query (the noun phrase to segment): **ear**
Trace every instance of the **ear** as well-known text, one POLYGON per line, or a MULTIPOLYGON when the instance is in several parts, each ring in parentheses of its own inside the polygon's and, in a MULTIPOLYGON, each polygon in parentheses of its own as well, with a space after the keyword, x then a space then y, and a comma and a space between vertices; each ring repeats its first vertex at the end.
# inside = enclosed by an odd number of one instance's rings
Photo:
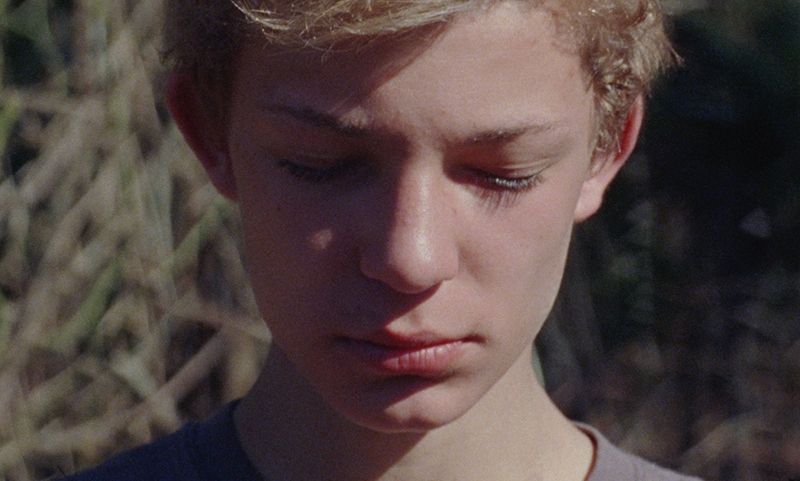
POLYGON ((225 197, 232 200, 236 200, 237 192, 232 166, 219 127, 211 122, 201 100, 198 84, 193 76, 185 72, 174 72, 170 76, 166 91, 166 102, 176 124, 187 142, 205 169, 216 189, 225 197))
POLYGON ((575 222, 578 223, 592 216, 601 206, 605 191, 633 152, 641 129, 644 111, 644 100, 640 95, 635 101, 629 113, 619 137, 618 149, 614 152, 600 154, 594 159, 587 178, 584 182, 575 212, 575 222))

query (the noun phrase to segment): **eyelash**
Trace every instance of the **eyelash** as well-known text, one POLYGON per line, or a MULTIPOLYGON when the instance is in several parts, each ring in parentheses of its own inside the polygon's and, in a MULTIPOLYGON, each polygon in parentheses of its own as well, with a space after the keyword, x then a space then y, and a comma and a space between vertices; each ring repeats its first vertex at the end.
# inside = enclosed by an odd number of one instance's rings
MULTIPOLYGON (((543 181, 541 170, 532 175, 518 178, 506 177, 479 170, 470 170, 469 173, 473 176, 481 190, 482 199, 497 205, 509 205, 519 195, 533 189, 543 181)), ((289 159, 283 158, 277 160, 277 165, 288 172, 292 176, 299 180, 313 184, 319 184, 332 181, 356 170, 359 165, 357 161, 343 161, 331 167, 323 168, 310 167, 289 159)))
POLYGON ((277 166, 284 169, 292 176, 302 181, 314 184, 322 183, 334 180, 339 177, 354 170, 358 165, 354 162, 341 162, 334 166, 326 168, 319 168, 306 166, 289 159, 277 159, 277 166))
POLYGON ((541 170, 527 177, 514 178, 499 176, 487 172, 479 171, 473 171, 481 188, 479 192, 480 198, 489 206, 494 207, 502 207, 512 205, 520 195, 533 189, 543 181, 541 170))
POLYGON ((481 171, 473 171, 478 178, 480 183, 489 188, 501 191, 507 191, 513 193, 521 193, 530 190, 541 182, 541 172, 537 172, 533 175, 516 178, 500 176, 481 171))

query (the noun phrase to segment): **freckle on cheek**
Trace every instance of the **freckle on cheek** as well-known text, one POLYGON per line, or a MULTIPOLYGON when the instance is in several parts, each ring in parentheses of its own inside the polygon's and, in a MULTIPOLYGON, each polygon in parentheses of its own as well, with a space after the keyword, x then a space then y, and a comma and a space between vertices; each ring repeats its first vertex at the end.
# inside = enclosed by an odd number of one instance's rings
POLYGON ((320 252, 324 251, 328 248, 330 244, 333 239, 333 232, 329 229, 325 229, 314 232, 310 235, 307 240, 309 247, 315 251, 320 252))

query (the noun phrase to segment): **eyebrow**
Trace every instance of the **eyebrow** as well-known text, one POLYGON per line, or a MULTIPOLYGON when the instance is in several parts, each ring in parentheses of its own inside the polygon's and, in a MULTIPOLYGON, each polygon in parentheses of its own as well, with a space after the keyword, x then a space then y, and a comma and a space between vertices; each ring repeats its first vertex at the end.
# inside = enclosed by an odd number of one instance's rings
POLYGON ((330 130, 343 134, 349 137, 360 137, 372 131, 372 129, 347 122, 333 115, 315 110, 311 108, 299 108, 277 104, 268 104, 264 106, 264 110, 274 114, 287 115, 295 119, 309 124, 313 126, 330 130))
POLYGON ((466 143, 470 145, 495 144, 511 142, 521 136, 532 131, 539 131, 550 130, 550 127, 540 126, 523 126, 511 128, 504 128, 484 131, 470 137, 466 143))
POLYGON ((557 132, 566 123, 563 119, 550 122, 534 122, 521 124, 517 126, 505 128, 491 129, 469 136, 465 143, 466 145, 477 146, 487 145, 485 146, 500 145, 510 143, 525 135, 545 134, 551 132, 557 132))
MULTIPOLYGON (((280 115, 287 115, 295 119, 309 124, 313 126, 334 131, 350 137, 360 137, 375 131, 367 126, 356 125, 350 122, 344 121, 334 115, 306 107, 295 107, 278 104, 268 104, 263 107, 268 112, 280 115)), ((463 143, 467 145, 485 145, 509 143, 526 134, 544 133, 557 130, 563 121, 544 123, 531 123, 518 126, 505 128, 491 129, 468 136, 463 143)))

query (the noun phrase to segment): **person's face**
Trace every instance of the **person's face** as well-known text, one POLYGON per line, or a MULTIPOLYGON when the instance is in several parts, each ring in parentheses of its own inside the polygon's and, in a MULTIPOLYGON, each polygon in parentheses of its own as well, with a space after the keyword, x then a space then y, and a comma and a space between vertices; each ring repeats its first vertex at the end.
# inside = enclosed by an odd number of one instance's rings
POLYGON ((579 58, 556 39, 551 17, 541 10, 525 10, 510 2, 472 17, 461 17, 430 44, 410 55, 409 49, 382 44, 343 54, 296 51, 277 53, 251 42, 235 64, 224 158, 231 163, 234 189, 227 193, 240 202, 248 264, 257 301, 276 343, 295 368, 333 408, 357 424, 384 431, 419 431, 446 424, 467 411, 517 363, 530 363, 532 341, 547 316, 559 287, 573 223, 593 214, 612 175, 596 174, 590 161, 593 136, 593 95, 586 85, 579 58))

